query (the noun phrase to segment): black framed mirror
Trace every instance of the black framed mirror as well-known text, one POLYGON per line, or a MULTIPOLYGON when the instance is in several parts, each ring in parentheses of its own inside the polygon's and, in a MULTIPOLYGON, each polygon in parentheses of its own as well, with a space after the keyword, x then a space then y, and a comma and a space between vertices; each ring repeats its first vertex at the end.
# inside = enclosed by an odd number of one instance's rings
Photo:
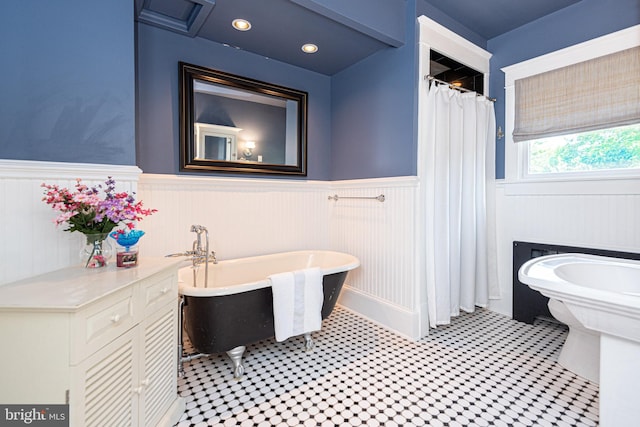
POLYGON ((180 170, 196 172, 221 172, 299 175, 306 176, 307 92, 300 91, 203 67, 179 62, 180 108, 180 170))

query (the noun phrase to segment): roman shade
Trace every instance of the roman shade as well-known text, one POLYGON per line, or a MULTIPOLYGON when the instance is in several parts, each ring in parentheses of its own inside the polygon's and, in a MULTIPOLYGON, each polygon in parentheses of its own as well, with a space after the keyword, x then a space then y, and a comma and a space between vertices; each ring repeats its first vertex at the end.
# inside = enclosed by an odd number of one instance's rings
POLYGON ((521 79, 515 81, 515 123, 512 141, 517 142, 619 126, 640 122, 640 46, 521 79))

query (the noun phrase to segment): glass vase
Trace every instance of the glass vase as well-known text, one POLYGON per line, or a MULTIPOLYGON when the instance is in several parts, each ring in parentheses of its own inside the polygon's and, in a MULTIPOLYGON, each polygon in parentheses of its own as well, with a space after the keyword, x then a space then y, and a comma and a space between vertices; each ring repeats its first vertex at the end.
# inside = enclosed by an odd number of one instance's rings
POLYGON ((85 244, 81 252, 82 261, 85 268, 101 268, 107 266, 107 262, 113 254, 113 246, 108 238, 110 234, 106 233, 98 233, 94 234, 85 234, 85 244))

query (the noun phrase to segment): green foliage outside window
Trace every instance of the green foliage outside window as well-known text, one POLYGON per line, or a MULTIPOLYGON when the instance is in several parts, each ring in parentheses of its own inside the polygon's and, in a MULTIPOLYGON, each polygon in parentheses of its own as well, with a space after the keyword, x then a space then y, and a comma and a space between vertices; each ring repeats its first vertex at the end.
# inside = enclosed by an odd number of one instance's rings
POLYGON ((528 170, 530 174, 597 171, 617 169, 640 169, 640 123, 633 125, 569 135, 546 138, 529 142, 529 165, 528 170))

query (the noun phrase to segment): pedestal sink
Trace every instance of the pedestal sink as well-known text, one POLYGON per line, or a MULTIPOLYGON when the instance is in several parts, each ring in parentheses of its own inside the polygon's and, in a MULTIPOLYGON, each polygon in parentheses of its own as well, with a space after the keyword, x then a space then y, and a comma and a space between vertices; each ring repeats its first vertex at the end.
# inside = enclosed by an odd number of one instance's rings
POLYGON ((600 333, 600 427, 611 427, 640 425, 640 261, 572 253, 535 258, 525 263, 518 272, 519 280, 548 297, 561 301, 585 327, 600 333))

